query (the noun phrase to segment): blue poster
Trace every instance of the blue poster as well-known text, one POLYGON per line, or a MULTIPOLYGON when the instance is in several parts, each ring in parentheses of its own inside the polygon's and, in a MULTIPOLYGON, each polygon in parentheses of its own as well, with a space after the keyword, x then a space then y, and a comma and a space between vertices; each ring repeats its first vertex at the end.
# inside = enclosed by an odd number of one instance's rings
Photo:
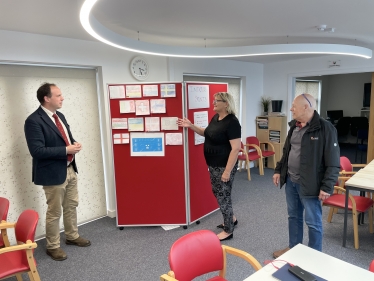
POLYGON ((163 150, 162 138, 133 138, 132 141, 132 151, 135 152, 159 152, 163 150))

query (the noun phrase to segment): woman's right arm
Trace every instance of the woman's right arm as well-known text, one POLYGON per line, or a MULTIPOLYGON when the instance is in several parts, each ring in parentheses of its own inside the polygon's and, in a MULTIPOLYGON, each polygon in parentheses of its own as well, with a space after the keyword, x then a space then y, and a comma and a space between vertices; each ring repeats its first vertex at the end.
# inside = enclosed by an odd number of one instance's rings
POLYGON ((198 134, 202 136, 204 136, 204 134, 205 128, 200 127, 193 124, 187 118, 183 118, 183 119, 178 118, 177 122, 178 126, 182 127, 189 128, 198 134))

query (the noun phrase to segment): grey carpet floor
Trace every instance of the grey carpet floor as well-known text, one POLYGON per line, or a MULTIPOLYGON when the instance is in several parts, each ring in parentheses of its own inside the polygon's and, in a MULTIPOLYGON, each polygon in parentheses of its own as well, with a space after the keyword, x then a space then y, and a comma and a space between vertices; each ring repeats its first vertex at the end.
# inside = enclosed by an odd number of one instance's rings
MULTIPOLYGON (((200 220, 200 225, 192 224, 186 230, 181 227, 176 229, 166 231, 159 227, 129 227, 121 231, 116 226, 116 220, 106 217, 86 224, 79 227, 80 235, 91 240, 92 246, 85 248, 81 248, 62 244, 62 248, 67 252, 68 259, 61 262, 52 261, 45 253, 45 240, 39 240, 35 254, 41 279, 45 281, 54 280, 64 281, 73 280, 140 280, 144 281, 159 280, 159 276, 169 270, 167 258, 170 247, 175 240, 187 233, 202 229, 209 229, 218 233, 217 225, 222 222, 222 215, 218 211, 200 220)), ((265 260, 271 260, 273 251, 287 247, 288 243, 287 220, 285 197, 284 189, 280 189, 273 186, 271 181, 273 170, 265 168, 265 176, 259 176, 257 168, 251 168, 252 181, 247 180, 246 171, 238 172, 235 179, 233 194, 234 211, 239 223, 234 232, 234 238, 223 243, 246 251, 253 255, 262 265, 265 260)), ((355 250, 353 246, 353 232, 351 215, 349 214, 347 248, 342 248, 343 212, 334 215, 332 223, 326 223, 328 208, 324 206, 324 229, 323 252, 365 269, 369 266, 370 261, 374 259, 374 234, 370 234, 366 217, 366 224, 359 226, 360 249, 355 250)), ((243 280, 254 271, 248 264, 235 257, 229 257, 227 280, 243 280)), ((304 245, 308 242, 307 232, 305 226, 304 245)), ((195 280, 203 280, 213 275, 207 275, 195 280)), ((29 279, 24 273, 24 281, 29 279)), ((63 242, 64 235, 60 234, 63 242)), ((13 278, 8 280, 17 280, 13 278)))

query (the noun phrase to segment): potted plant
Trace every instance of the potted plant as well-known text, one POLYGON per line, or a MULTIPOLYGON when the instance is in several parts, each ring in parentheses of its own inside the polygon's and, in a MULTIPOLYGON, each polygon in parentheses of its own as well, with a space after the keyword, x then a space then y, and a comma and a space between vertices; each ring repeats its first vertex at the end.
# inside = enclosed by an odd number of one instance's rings
POLYGON ((266 115, 268 114, 269 106, 271 102, 271 98, 264 96, 262 96, 261 99, 261 103, 263 110, 263 114, 266 115))

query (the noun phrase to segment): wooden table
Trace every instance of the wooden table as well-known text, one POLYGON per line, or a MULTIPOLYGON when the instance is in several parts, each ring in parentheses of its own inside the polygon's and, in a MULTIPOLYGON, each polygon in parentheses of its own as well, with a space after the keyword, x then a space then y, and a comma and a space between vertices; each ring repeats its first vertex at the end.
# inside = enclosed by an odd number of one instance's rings
POLYGON ((345 182, 346 195, 345 200, 344 224, 343 237, 343 247, 347 246, 346 245, 347 227, 348 206, 349 192, 351 190, 355 190, 367 192, 374 192, 374 159, 368 165, 361 169, 345 182))
MULTIPOLYGON (((286 253, 280 256, 277 260, 283 260, 298 266, 322 278, 332 281, 365 281, 374 280, 374 273, 351 264, 331 256, 308 247, 302 244, 298 244, 286 253)), ((272 264, 268 264, 244 280, 245 281, 275 281, 278 280, 271 275, 277 270, 272 264)), ((285 264, 285 262, 279 261, 280 262, 275 262, 276 266, 281 267, 285 264)))

